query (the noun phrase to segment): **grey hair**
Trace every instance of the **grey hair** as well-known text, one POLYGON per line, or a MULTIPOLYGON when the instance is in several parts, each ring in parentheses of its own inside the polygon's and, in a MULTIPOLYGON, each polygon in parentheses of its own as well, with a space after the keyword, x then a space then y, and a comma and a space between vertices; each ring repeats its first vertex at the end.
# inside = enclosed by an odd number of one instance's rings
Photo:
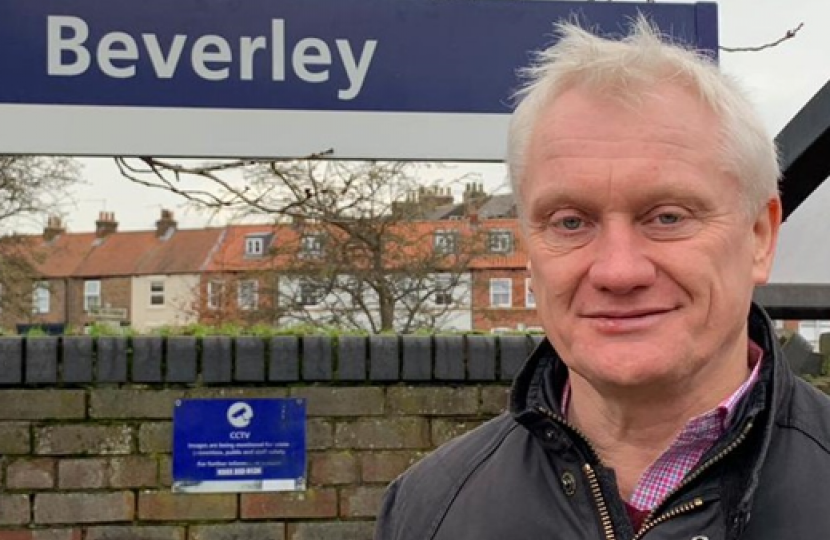
POLYGON ((572 22, 563 22, 556 25, 557 43, 537 53, 532 64, 519 72, 525 82, 514 96, 518 104, 510 120, 506 159, 512 188, 520 216, 524 214, 521 193, 527 148, 537 121, 543 109, 569 88, 581 87, 624 99, 636 99, 664 80, 679 83, 691 90, 721 119, 719 142, 722 164, 725 171, 736 176, 742 187, 746 211, 753 217, 769 199, 777 195, 781 172, 775 145, 745 92, 735 80, 721 72, 714 61, 704 54, 670 42, 645 16, 641 15, 632 22, 630 33, 619 41, 598 36, 572 22))

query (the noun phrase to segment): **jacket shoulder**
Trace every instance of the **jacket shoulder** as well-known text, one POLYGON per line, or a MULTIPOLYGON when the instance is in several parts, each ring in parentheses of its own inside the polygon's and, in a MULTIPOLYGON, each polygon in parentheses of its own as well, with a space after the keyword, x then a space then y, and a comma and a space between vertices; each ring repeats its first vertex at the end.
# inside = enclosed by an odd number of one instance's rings
POLYGON ((446 514, 455 496, 476 469, 491 456, 518 425, 508 413, 504 413, 481 426, 443 445, 414 465, 394 481, 387 490, 379 515, 375 540, 393 540, 428 539, 432 537, 446 514))
POLYGON ((796 377, 794 381, 793 390, 789 405, 785 410, 784 414, 778 415, 777 423, 780 428, 798 430, 818 444, 825 452, 830 453, 830 397, 802 379, 796 377))

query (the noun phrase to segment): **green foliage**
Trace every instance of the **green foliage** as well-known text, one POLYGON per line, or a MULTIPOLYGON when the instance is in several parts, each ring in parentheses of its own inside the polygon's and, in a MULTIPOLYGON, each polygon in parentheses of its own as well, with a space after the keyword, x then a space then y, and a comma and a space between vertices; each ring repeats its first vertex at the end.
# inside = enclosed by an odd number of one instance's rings
POLYGON ((49 334, 41 327, 34 326, 29 329, 28 330, 25 335, 26 338, 33 338, 48 337, 49 334))

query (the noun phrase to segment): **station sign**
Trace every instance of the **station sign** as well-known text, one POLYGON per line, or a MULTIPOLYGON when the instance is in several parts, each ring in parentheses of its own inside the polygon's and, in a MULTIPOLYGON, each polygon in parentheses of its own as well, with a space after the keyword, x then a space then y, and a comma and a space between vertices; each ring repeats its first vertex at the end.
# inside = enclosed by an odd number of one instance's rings
POLYGON ((306 485, 306 404, 304 399, 183 399, 176 402, 173 417, 173 491, 194 493, 292 491, 304 490, 306 485))
POLYGON ((520 67, 527 65, 533 53, 551 43, 555 22, 572 19, 610 35, 622 34, 639 12, 648 15, 663 32, 694 47, 717 54, 717 12, 715 3, 669 3, 484 0, 181 0, 0 0, 0 153, 37 153, 214 157, 301 157, 326 152, 341 158, 500 160, 504 153, 505 130, 520 67))

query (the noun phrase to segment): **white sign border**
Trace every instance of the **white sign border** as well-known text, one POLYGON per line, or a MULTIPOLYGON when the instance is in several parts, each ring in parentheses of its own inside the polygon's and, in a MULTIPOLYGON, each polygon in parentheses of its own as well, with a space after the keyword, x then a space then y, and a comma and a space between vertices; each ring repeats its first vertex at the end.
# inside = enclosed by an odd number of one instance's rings
POLYGON ((451 161, 503 161, 510 114, 418 113, 350 111, 268 110, 0 104, 0 120, 16 128, 0 130, 0 154, 40 154, 102 156, 136 156, 218 158, 262 158, 307 157, 331 150, 327 157, 338 159, 371 159, 451 161))

